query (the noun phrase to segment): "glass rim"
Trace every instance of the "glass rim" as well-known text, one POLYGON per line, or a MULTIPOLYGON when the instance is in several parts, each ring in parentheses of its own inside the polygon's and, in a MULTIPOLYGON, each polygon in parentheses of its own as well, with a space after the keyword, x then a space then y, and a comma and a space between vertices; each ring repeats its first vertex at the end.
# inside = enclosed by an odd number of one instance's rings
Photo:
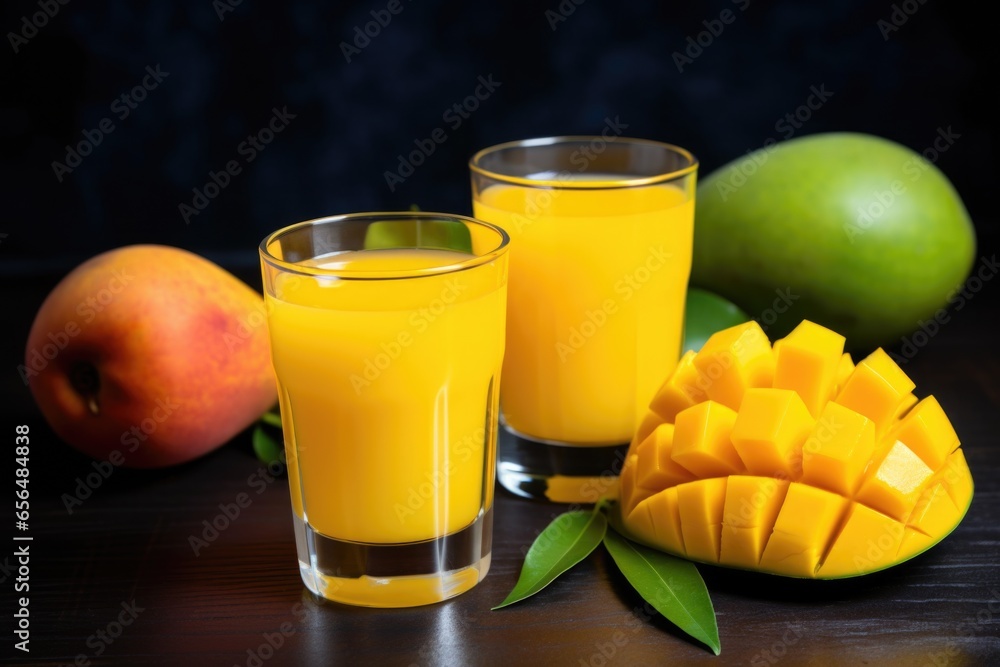
MULTIPOLYGON (((653 140, 621 136, 605 137, 601 135, 561 135, 526 139, 506 142, 490 146, 478 151, 469 159, 468 166, 472 172, 507 184, 550 189, 605 189, 634 187, 657 184, 675 180, 696 172, 699 166, 698 160, 689 150, 674 144, 653 140), (640 145, 659 148, 683 157, 689 162, 686 166, 667 172, 650 176, 627 176, 599 181, 584 181, 555 178, 547 179, 529 178, 506 174, 482 167, 477 163, 487 155, 514 148, 528 148, 566 144, 590 142, 598 139, 607 143, 640 145)), ((559 175, 575 173, 566 169, 559 175)))
POLYGON ((268 234, 258 246, 260 258, 274 268, 288 273, 316 277, 333 277, 346 280, 372 280, 405 279, 448 274, 470 269, 489 263, 506 253, 509 248, 510 237, 504 229, 496 225, 464 215, 426 211, 376 211, 351 213, 320 217, 291 224, 268 234), (494 231, 500 237, 497 245, 481 255, 475 255, 463 261, 418 269, 407 269, 368 271, 355 271, 305 266, 275 257, 267 248, 280 237, 308 227, 367 219, 374 221, 415 218, 422 219, 452 220, 474 225, 494 231))

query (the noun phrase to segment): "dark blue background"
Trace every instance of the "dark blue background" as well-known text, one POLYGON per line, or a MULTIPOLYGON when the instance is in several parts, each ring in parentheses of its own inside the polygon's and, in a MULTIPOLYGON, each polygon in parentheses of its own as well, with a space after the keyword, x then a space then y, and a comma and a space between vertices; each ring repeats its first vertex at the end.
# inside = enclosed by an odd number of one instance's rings
POLYGON ((679 143, 699 156, 703 176, 730 159, 787 134, 777 123, 807 100, 812 85, 834 94, 794 135, 840 130, 871 132, 920 150, 931 146, 939 128, 951 128, 962 136, 937 162, 964 198, 983 235, 995 217, 987 199, 993 181, 992 108, 983 98, 983 89, 996 83, 985 54, 993 49, 986 18, 952 2, 902 2, 916 12, 886 38, 877 21, 891 19, 891 2, 635 2, 563 1, 574 12, 555 24, 559 1, 486 3, 433 0, 400 0, 402 9, 348 64, 340 42, 350 42, 387 0, 358 3, 244 1, 218 16, 222 0, 127 2, 70 1, 14 54, 8 32, 22 32, 22 17, 40 11, 36 2, 5 3, 2 14, 0 137, 0 262, 14 268, 70 266, 102 250, 129 243, 152 242, 184 246, 231 265, 256 263, 256 245, 267 232, 298 220, 350 211, 400 209, 415 204, 426 210, 471 211, 466 161, 474 151, 497 142, 535 136, 599 132, 608 116, 629 124, 625 134, 679 143), (390 191, 383 174, 440 126, 448 137, 403 184, 390 191), (233 158, 243 170, 187 225, 177 209, 233 158), (51 166, 107 116, 115 129, 59 183, 51 166), (285 108, 296 117, 251 164, 238 150, 240 143, 266 125, 274 108, 285 108), (148 65, 170 73, 124 120, 111 109, 115 99, 141 82, 148 65), (490 77, 501 84, 458 128, 444 121, 443 113, 475 91, 478 77, 490 77), (681 73, 673 57, 727 8, 734 18, 681 73))

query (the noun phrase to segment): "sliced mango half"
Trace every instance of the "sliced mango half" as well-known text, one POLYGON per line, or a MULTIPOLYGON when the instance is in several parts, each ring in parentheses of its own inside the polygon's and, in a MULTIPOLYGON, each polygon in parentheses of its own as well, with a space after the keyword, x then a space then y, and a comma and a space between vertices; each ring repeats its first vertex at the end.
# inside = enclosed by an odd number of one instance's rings
POLYGON ((825 579, 858 576, 896 565, 932 547, 958 526, 972 502, 974 484, 954 427, 933 395, 918 400, 913 382, 882 348, 856 364, 843 350, 844 337, 810 321, 805 321, 773 347, 756 321, 743 324, 713 334, 698 353, 688 352, 653 400, 633 440, 621 474, 620 525, 638 542, 696 561, 793 577, 825 579))

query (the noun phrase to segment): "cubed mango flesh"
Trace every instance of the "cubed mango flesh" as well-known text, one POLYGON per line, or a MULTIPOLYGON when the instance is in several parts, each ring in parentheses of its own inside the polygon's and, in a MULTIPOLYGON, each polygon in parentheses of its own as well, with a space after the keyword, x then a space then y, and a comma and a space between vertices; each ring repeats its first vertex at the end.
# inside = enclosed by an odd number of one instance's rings
POLYGON ((875 446, 875 431, 873 422, 866 417, 831 401, 826 406, 802 448, 801 481, 849 497, 855 492, 872 457, 875 446))
MULTIPOLYGON (((665 423, 661 417, 652 411, 647 411, 646 415, 641 421, 632 440, 632 445, 637 446, 643 442, 660 424, 665 423)), ((673 420, 670 420, 666 423, 672 423, 673 420)))
POLYGON ((676 489, 682 535, 685 552, 688 557, 709 562, 718 562, 727 482, 728 477, 718 477, 680 485, 676 489))
POLYGON ((942 483, 936 483, 924 491, 906 521, 908 526, 928 536, 932 536, 947 528, 951 519, 958 509, 942 483))
POLYGON ((790 484, 759 564, 762 569, 781 571, 785 569, 810 575, 816 572, 830 540, 850 503, 847 498, 794 481, 790 484))
POLYGON ((954 521, 954 516, 961 513, 960 508, 953 501, 944 484, 935 482, 924 491, 908 519, 905 532, 897 553, 897 558, 914 555, 933 545, 939 535, 950 530, 954 521))
POLYGON ((946 459, 959 445, 959 439, 951 423, 938 402, 933 396, 928 396, 912 407, 892 430, 891 436, 904 443, 912 450, 930 467, 936 470, 942 467, 946 459))
POLYGON ((887 567, 894 564, 899 546, 904 534, 904 524, 862 504, 856 502, 851 504, 848 517, 819 568, 819 575, 838 577, 857 575, 887 567))
POLYGON ((906 519, 912 511, 921 494, 933 475, 933 471, 908 447, 900 441, 896 441, 888 450, 883 458, 869 467, 868 473, 856 495, 857 500, 894 518, 901 521, 906 519))
MULTIPOLYGON (((911 392, 911 393, 903 397, 903 398, 897 407, 894 417, 895 421, 901 419, 917 404, 919 400, 917 396, 911 392)), ((895 428, 897 425, 894 420, 890 428, 895 428)))
POLYGON ((803 444, 816 423, 798 394, 793 390, 770 388, 751 388, 745 393, 742 405, 734 424, 731 436, 732 444, 748 472, 753 475, 778 476, 788 479, 798 476, 803 444))
POLYGON ((636 471, 637 467, 638 455, 634 453, 628 453, 619 476, 619 502, 622 504, 623 512, 627 515, 640 500, 647 496, 648 492, 644 489, 640 489, 635 482, 636 471))
POLYGON ((842 361, 845 338, 831 330, 808 321, 803 321, 783 339, 780 349, 775 355, 774 388, 791 390, 797 393, 807 409, 814 418, 818 417, 824 406, 833 396, 837 387, 838 370, 842 361))
POLYGON ((886 433, 900 405, 916 385, 882 349, 878 349, 859 363, 834 400, 839 404, 866 416, 875 422, 876 436, 880 438, 886 433))
POLYGON ((957 507, 967 507, 971 500, 973 493, 973 482, 964 453, 961 449, 957 449, 949 455, 941 469, 935 475, 931 483, 942 482, 957 507))
POLYGON ((714 334, 699 353, 689 352, 653 400, 632 441, 620 479, 621 528, 647 545, 698 561, 794 577, 831 578, 857 576, 897 564, 935 545, 959 525, 973 499, 973 480, 954 428, 936 399, 930 396, 918 401, 914 384, 881 348, 855 366, 839 335, 807 322, 772 347, 757 324, 752 322, 714 334))
POLYGON ((695 475, 675 462, 672 455, 675 425, 665 423, 660 425, 634 450, 638 457, 635 481, 637 486, 653 491, 696 479, 695 475))
POLYGON ((738 410, 745 391, 753 387, 772 387, 774 371, 774 355, 767 337, 755 320, 714 333, 706 342, 700 351, 693 357, 693 365, 700 372, 707 398, 723 404, 734 410, 738 410))
POLYGON ((659 492, 649 499, 647 503, 651 517, 655 517, 654 526, 655 539, 660 543, 670 545, 675 554, 686 555, 686 550, 683 537, 678 491, 678 487, 670 487, 659 492))
POLYGON ((657 415, 664 421, 672 422, 679 412, 706 399, 706 393, 702 387, 708 385, 702 379, 698 370, 693 363, 696 353, 689 350, 680 359, 674 371, 665 382, 649 405, 650 410, 657 415))
POLYGON ((737 567, 750 568, 757 567, 788 489, 789 482, 769 477, 735 475, 728 478, 723 515, 723 525, 721 537, 720 563, 737 567))
POLYGON ((691 407, 678 414, 672 441, 672 458, 676 464, 702 478, 724 476, 740 472, 743 468, 742 462, 734 447, 730 437, 736 418, 736 412, 722 404, 709 400, 691 407))
POLYGON ((852 374, 855 369, 855 365, 851 356, 849 353, 845 352, 842 356, 837 368, 837 393, 841 389, 852 374))
MULTIPOLYGON (((627 515, 623 515, 624 522, 628 527, 629 536, 638 541, 660 548, 665 549, 657 539, 653 521, 659 522, 664 520, 658 516, 655 521, 649 509, 649 502, 653 496, 649 496, 637 503, 627 515)), ((665 493, 665 490, 658 493, 665 493)))

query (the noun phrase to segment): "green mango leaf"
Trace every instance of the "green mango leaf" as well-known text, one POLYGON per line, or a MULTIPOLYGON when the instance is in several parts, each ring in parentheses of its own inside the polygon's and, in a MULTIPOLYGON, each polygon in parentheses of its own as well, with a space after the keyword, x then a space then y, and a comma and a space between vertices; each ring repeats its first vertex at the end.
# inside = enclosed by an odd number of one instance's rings
POLYGON ((714 608, 703 580, 693 563, 632 542, 611 529, 604 534, 603 542, 618 567, 629 582, 643 598, 666 618, 689 635, 710 647, 716 655, 720 654, 721 648, 714 608))
POLYGON ((269 411, 261 415, 260 420, 262 422, 269 425, 278 427, 280 428, 282 426, 280 414, 278 413, 269 411))
POLYGON ((563 573, 584 559, 600 544, 606 533, 607 522, 602 512, 571 511, 561 514, 549 524, 535 540, 527 554, 517 583, 505 600, 491 609, 496 610, 526 598, 540 591, 563 573))
POLYGON ((409 219, 376 221, 367 226, 363 248, 368 249, 410 248, 417 247, 446 249, 472 254, 471 234, 465 224, 454 220, 438 219, 409 219))
POLYGON ((269 464, 275 463, 284 464, 285 458, 283 445, 270 436, 260 425, 255 427, 252 436, 252 442, 254 451, 257 457, 262 463, 269 464))
POLYGON ((711 335, 718 331, 747 322, 751 319, 746 313, 733 303, 714 293, 700 288, 690 287, 687 292, 685 307, 684 336, 682 354, 688 350, 699 351, 711 335))

